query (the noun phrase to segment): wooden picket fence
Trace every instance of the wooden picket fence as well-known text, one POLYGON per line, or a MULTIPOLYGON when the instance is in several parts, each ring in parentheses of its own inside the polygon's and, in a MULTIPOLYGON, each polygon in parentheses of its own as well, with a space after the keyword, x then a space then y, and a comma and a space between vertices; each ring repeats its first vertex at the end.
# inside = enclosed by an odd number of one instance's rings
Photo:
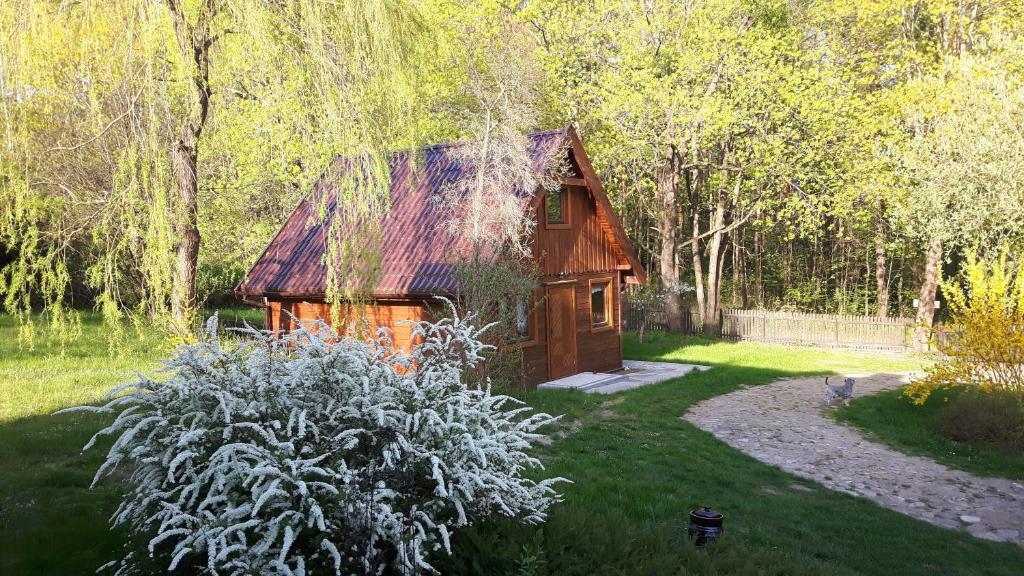
MULTIPOLYGON (((909 318, 879 318, 871 316, 838 315, 756 310, 726 309, 721 311, 721 336, 732 339, 803 345, 880 350, 905 351, 910 348, 914 321, 909 318)), ((626 329, 637 330, 642 326, 647 330, 668 331, 668 325, 663 302, 643 307, 624 300, 624 320, 626 329)), ((703 334, 703 322, 699 314, 692 310, 684 312, 681 332, 688 334, 703 334)))

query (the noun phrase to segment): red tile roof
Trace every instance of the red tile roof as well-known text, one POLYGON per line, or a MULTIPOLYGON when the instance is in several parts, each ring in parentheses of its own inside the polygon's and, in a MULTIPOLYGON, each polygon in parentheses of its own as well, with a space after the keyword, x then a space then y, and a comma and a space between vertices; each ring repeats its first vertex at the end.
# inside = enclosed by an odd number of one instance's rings
MULTIPOLYGON (((455 288, 453 273, 454 263, 465 250, 464 243, 444 228, 445 212, 431 200, 462 175, 462 168, 451 150, 461 144, 456 143, 424 147, 420 166, 413 170, 409 152, 397 152, 391 155, 390 213, 381 222, 383 236, 380 246, 381 268, 379 281, 371 294, 378 298, 423 296, 437 294, 451 294, 455 288)), ((326 174, 315 184, 314 193, 300 203, 236 289, 241 296, 275 296, 317 299, 325 296, 327 269, 324 261, 326 232, 336 208, 337 196, 333 192, 335 186, 326 174), (317 225, 313 216, 317 206, 313 198, 327 198, 327 218, 317 225)), ((538 170, 551 166, 545 159, 560 148, 569 149, 571 127, 529 134, 535 166, 538 170)), ((337 158, 334 165, 334 173, 344 168, 345 159, 337 158)), ((523 191, 524 202, 532 199, 533 191, 523 191)))

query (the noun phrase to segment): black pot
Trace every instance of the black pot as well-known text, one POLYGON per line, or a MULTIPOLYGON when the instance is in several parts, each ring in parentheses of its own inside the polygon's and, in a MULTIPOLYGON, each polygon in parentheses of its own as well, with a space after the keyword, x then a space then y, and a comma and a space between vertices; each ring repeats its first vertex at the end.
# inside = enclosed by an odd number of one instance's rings
POLYGON ((706 506, 690 511, 689 518, 690 522, 688 530, 689 537, 695 539, 695 543, 698 547, 703 546, 708 542, 714 541, 723 532, 723 514, 715 511, 706 506))

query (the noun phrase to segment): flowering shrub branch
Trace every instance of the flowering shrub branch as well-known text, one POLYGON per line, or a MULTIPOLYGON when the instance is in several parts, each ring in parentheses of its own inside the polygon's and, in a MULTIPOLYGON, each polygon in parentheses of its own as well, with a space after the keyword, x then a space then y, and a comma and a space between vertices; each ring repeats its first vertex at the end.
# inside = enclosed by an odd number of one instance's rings
POLYGON ((923 404, 934 391, 941 388, 966 387, 985 393, 1006 394, 1014 399, 1024 411, 1024 272, 1010 267, 1005 252, 997 259, 987 263, 970 254, 964 273, 965 287, 956 282, 943 282, 943 290, 947 297, 952 315, 952 330, 939 347, 943 355, 936 364, 928 368, 926 376, 911 383, 904 392, 917 404, 923 404))
POLYGON ((110 566, 120 575, 142 573, 145 562, 166 562, 161 568, 222 575, 261 574, 282 575, 398 572, 405 575, 432 572, 429 554, 449 549, 452 531, 492 514, 519 518, 528 523, 544 521, 548 507, 560 498, 552 486, 564 479, 530 480, 522 473, 543 466, 527 452, 538 428, 556 420, 547 414, 537 414, 517 400, 464 384, 462 374, 482 361, 485 350, 471 317, 459 318, 450 304, 454 318, 414 325, 415 346, 409 355, 393 348, 386 331, 370 342, 340 338, 322 322, 276 337, 251 328, 239 331, 247 338, 237 346, 223 345, 217 335, 217 316, 210 318, 201 342, 181 347, 166 365, 173 375, 166 382, 145 378, 110 391, 106 405, 71 409, 117 414, 113 423, 93 437, 86 450, 103 434, 117 437, 93 484, 124 464, 132 465, 124 498, 111 523, 131 528, 130 553, 110 566))

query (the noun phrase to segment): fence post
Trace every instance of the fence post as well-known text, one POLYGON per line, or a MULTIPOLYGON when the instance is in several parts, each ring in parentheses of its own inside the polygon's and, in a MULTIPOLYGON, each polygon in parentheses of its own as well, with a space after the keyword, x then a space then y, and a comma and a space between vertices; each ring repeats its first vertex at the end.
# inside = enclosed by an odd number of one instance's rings
POLYGON ((834 334, 835 344, 838 348, 840 342, 839 341, 839 317, 837 316, 834 320, 834 334))

